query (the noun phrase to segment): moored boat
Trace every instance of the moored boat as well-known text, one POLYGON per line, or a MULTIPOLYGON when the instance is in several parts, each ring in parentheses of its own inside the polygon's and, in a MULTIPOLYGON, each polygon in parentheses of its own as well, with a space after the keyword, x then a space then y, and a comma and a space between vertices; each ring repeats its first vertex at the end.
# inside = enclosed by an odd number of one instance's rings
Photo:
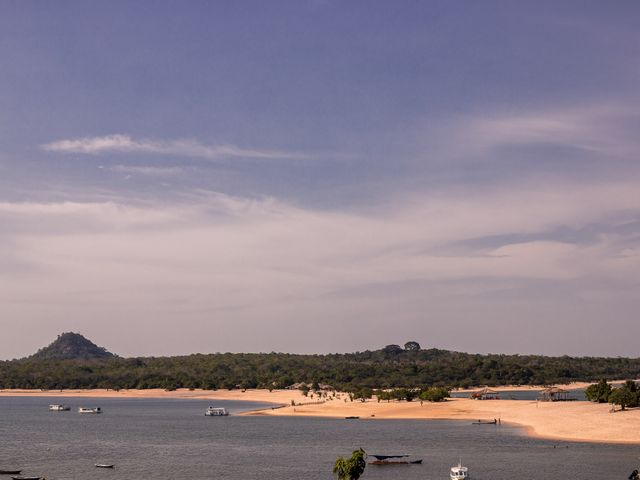
POLYGON ((450 474, 450 479, 453 480, 467 480, 469 477, 468 472, 468 468, 461 465, 460 461, 457 466, 451 467, 450 474))
POLYGON ((497 419, 489 420, 484 420, 478 419, 477 421, 473 422, 472 423, 472 424, 479 425, 497 425, 498 422, 497 419))
POLYGON ((79 407, 78 412, 82 414, 98 414, 102 413, 102 411, 100 407, 79 407))
POLYGON ((229 414, 225 407, 213 407, 209 406, 205 412, 205 416, 228 416, 229 414))
POLYGON ((11 476, 12 480, 41 480, 41 477, 33 476, 11 476))
POLYGON ((373 458, 367 462, 371 465, 402 465, 421 464, 423 459, 411 459, 409 454, 397 455, 373 455, 371 454, 366 456, 373 458))
POLYGON ((95 467, 98 468, 114 468, 114 464, 95 464, 95 467))
POLYGON ((0 469, 0 474, 9 475, 19 475, 21 472, 21 470, 12 470, 0 469))
POLYGON ((59 404, 53 404, 49 405, 49 411, 69 411, 70 409, 70 407, 65 405, 59 404))

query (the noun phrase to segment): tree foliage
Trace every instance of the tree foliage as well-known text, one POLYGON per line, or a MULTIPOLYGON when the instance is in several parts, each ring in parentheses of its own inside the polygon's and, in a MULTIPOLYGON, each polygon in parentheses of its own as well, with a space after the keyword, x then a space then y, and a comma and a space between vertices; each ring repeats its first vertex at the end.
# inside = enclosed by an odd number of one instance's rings
POLYGON ((358 480, 364 472, 366 465, 366 453, 361 447, 360 449, 353 451, 351 457, 347 459, 339 456, 335 463, 333 469, 333 473, 337 478, 339 480, 358 480))
POLYGON ((593 384, 586 388, 585 393, 586 398, 590 401, 600 403, 604 403, 608 402, 611 391, 611 387, 604 378, 597 383, 593 384))
POLYGON ((640 402, 638 387, 634 381, 627 381, 625 384, 618 388, 613 388, 608 398, 609 403, 620 406, 622 411, 628 407, 633 408, 638 406, 640 402))
POLYGON ((631 380, 626 381, 624 384, 617 388, 613 388, 604 379, 597 383, 589 386, 585 391, 585 395, 588 400, 600 403, 604 403, 608 402, 614 405, 620 406, 622 411, 628 407, 632 408, 640 406, 640 390, 635 382, 631 380))
POLYGON ((440 402, 445 400, 450 397, 450 393, 448 389, 443 387, 432 387, 425 389, 420 393, 419 398, 424 401, 435 402, 440 402))
POLYGON ((404 350, 409 351, 417 351, 421 350, 421 347, 419 343, 415 341, 409 341, 404 344, 404 350))

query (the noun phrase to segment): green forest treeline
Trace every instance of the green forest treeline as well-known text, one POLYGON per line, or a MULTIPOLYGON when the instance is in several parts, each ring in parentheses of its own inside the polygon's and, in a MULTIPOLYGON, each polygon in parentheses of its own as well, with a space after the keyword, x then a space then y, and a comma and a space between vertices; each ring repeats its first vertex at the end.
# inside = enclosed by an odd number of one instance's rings
POLYGON ((237 353, 203 354, 169 357, 125 358, 115 357, 83 360, 30 358, 0 362, 0 388, 59 389, 94 388, 129 389, 166 388, 223 389, 246 388, 284 388, 300 382, 329 385, 334 389, 346 391, 401 387, 412 388, 428 386, 465 387, 484 385, 492 386, 514 384, 537 385, 606 379, 638 378, 640 374, 640 359, 525 355, 471 354, 435 349, 420 349, 415 342, 408 342, 405 346, 391 345, 379 350, 345 354, 307 355, 276 353, 241 354, 237 353))

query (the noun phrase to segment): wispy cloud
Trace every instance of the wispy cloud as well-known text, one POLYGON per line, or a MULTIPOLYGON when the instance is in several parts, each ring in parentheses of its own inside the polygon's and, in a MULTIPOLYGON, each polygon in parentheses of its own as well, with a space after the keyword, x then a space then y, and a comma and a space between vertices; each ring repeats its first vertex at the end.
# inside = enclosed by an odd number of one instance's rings
POLYGON ((487 148, 505 145, 540 144, 566 146, 604 154, 624 155, 636 151, 639 144, 637 136, 620 125, 621 121, 629 121, 640 118, 640 110, 631 108, 631 106, 618 106, 605 104, 564 109, 551 109, 507 115, 490 116, 470 122, 467 133, 477 142, 487 148))
POLYGON ((173 166, 169 167, 143 166, 125 165, 115 165, 110 167, 101 166, 100 168, 117 173, 121 173, 131 175, 138 175, 164 177, 179 175, 186 170, 182 167, 173 166))
POLYGON ((245 148, 230 144, 214 145, 208 145, 192 139, 161 140, 140 138, 136 139, 124 134, 117 134, 99 137, 87 137, 72 139, 64 139, 41 145, 44 150, 53 152, 98 155, 106 153, 128 153, 151 154, 201 158, 209 160, 216 160, 228 158, 281 159, 304 158, 303 154, 279 151, 245 148))
POLYGON ((556 147, 572 149, 607 159, 631 159, 635 157, 640 146, 635 126, 640 119, 640 107, 633 104, 626 105, 604 103, 598 104, 564 107, 551 107, 532 109, 524 109, 508 112, 503 111, 487 112, 480 115, 454 117, 439 127, 428 137, 430 152, 437 148, 440 156, 444 159, 492 160, 500 156, 499 149, 508 148, 556 147))

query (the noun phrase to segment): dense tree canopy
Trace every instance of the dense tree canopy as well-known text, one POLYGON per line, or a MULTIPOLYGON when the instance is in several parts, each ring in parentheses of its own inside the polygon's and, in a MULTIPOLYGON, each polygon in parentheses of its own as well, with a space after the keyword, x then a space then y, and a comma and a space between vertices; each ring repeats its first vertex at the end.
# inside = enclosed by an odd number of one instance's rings
POLYGON ((415 341, 409 341, 404 344, 404 349, 410 351, 417 351, 421 350, 421 347, 419 343, 415 341))
POLYGON ((399 351, 394 348, 348 354, 298 355, 280 353, 258 354, 198 354, 174 357, 124 358, 117 357, 84 360, 26 359, 0 362, 0 388, 25 388, 48 389, 75 388, 193 388, 216 389, 241 388, 284 388, 300 382, 315 385, 330 385, 335 389, 355 392, 361 389, 418 388, 425 386, 462 387, 481 385, 500 385, 515 384, 536 385, 605 379, 636 378, 640 377, 640 359, 615 358, 522 356, 518 355, 485 355, 461 353, 435 349, 407 350, 398 347, 399 351))

